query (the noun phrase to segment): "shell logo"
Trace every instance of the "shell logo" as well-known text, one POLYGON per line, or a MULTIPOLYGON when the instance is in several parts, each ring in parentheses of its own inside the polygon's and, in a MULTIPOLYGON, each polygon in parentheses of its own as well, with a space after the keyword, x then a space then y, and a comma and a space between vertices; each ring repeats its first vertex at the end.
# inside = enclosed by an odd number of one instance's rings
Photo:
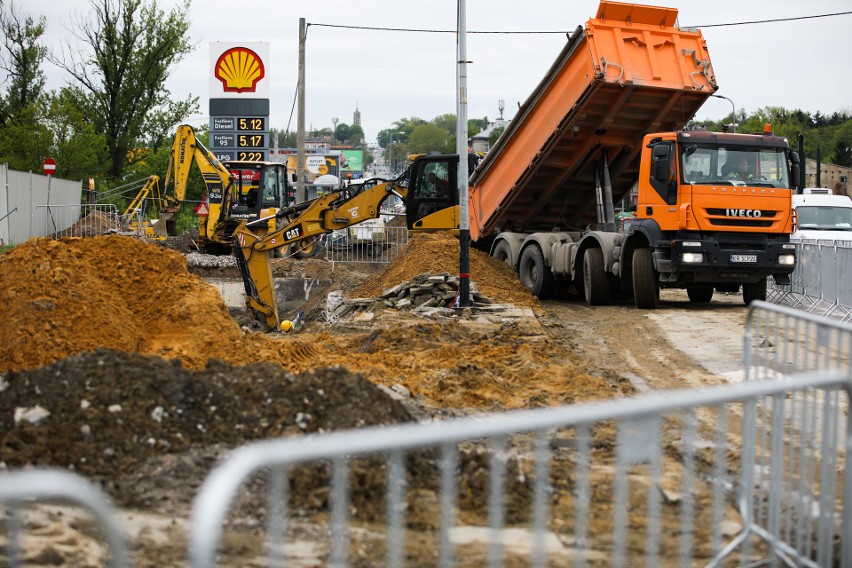
POLYGON ((253 51, 244 47, 236 47, 223 52, 216 62, 214 74, 223 84, 224 92, 255 92, 257 83, 266 76, 263 63, 259 56, 253 51))

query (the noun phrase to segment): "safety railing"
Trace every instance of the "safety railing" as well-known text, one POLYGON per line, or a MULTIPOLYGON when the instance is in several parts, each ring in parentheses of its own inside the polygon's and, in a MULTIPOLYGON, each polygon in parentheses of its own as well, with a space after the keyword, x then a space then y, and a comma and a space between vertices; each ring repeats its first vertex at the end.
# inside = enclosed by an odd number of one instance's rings
POLYGON ((52 205, 38 206, 34 209, 32 226, 38 229, 38 235, 54 238, 75 237, 89 237, 106 234, 123 232, 122 226, 116 206, 112 204, 78 204, 76 205, 52 205))
MULTIPOLYGON (((28 508, 40 503, 57 501, 78 508, 94 521, 93 528, 98 529, 87 536, 95 543, 106 544, 106 553, 108 565, 114 568, 121 568, 127 565, 126 545, 116 522, 117 516, 107 497, 99 488, 77 475, 57 470, 23 470, 0 474, 0 514, 5 522, 5 562, 0 564, 14 568, 25 565, 20 539, 30 528, 26 514, 28 508)), ((35 528, 43 527, 42 521, 35 521, 35 528)), ((86 523, 77 523, 77 527, 86 527, 86 523)), ((0 549, 0 561, 4 557, 0 549)))
POLYGON ((358 262, 381 263, 390 263, 402 250, 408 242, 408 231, 406 227, 388 226, 380 219, 375 219, 364 223, 360 223, 349 228, 333 232, 325 237, 326 245, 326 261, 352 263, 358 262))
MULTIPOLYGON (((195 567, 214 566, 219 540, 240 538, 233 527, 264 524, 265 550, 271 564, 279 565, 310 547, 321 563, 331 566, 364 565, 402 566, 412 556, 434 559, 434 565, 582 565, 604 562, 614 566, 701 565, 718 566, 731 561, 746 564, 767 560, 792 566, 852 566, 852 527, 852 509, 844 504, 844 495, 852 495, 852 482, 844 448, 852 447, 848 411, 850 380, 848 369, 825 358, 814 360, 802 371, 789 365, 792 352, 777 348, 769 366, 780 374, 713 388, 669 392, 619 401, 524 411, 424 425, 416 424, 263 442, 242 447, 208 476, 193 506, 189 552, 195 567), (260 506, 244 493, 263 487, 266 497, 260 506), (305 518, 321 522, 322 531, 305 531, 305 518)), ((820 344, 820 337, 837 333, 840 361, 848 358, 851 327, 836 327, 793 309, 775 306, 772 313, 790 323, 805 319, 818 330, 804 340, 790 331, 788 340, 820 344)), ((766 343, 754 345, 754 330, 746 336, 747 350, 767 349, 766 343)), ((751 326, 760 321, 754 310, 767 310, 765 302, 752 307, 751 326)))
POLYGON ((852 241, 821 241, 803 241, 797 243, 797 265, 791 276, 791 283, 787 285, 777 285, 770 278, 767 298, 772 302, 793 307, 812 313, 845 321, 852 319, 852 241))

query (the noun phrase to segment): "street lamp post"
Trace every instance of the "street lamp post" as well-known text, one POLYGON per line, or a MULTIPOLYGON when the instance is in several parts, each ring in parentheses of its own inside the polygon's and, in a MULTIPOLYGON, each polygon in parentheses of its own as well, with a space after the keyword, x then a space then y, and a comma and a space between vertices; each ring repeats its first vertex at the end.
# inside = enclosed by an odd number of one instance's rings
POLYGON ((394 135, 401 135, 406 134, 402 131, 398 132, 390 132, 390 141, 388 147, 388 154, 389 170, 388 172, 390 177, 393 177, 393 154, 392 156, 393 151, 392 147, 394 135))
POLYGON ((721 95, 715 94, 711 94, 712 97, 718 98, 726 100, 731 103, 732 107, 732 125, 731 123, 732 132, 735 133, 737 125, 736 120, 736 113, 735 106, 732 100, 727 97, 721 95))

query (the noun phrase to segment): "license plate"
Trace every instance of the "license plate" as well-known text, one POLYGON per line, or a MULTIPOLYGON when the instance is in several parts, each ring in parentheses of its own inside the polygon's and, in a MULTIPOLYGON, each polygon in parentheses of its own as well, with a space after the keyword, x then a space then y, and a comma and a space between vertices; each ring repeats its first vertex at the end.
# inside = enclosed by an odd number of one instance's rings
POLYGON ((757 255, 743 254, 732 254, 730 257, 730 263, 757 263, 757 255))

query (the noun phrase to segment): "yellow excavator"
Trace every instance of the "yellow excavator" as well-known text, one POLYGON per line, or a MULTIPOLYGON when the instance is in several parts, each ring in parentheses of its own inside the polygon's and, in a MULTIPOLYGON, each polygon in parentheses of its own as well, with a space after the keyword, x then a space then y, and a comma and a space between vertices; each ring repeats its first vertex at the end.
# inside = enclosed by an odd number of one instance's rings
MULTIPOLYGON (((286 164, 273 162, 221 161, 198 140, 191 126, 181 124, 177 129, 170 152, 169 164, 162 192, 159 185, 160 178, 154 175, 149 178, 125 212, 132 229, 138 229, 140 221, 146 235, 157 240, 174 234, 174 216, 185 200, 189 175, 193 162, 198 166, 205 185, 205 198, 197 211, 200 220, 198 243, 201 252, 230 254, 234 229, 242 222, 253 222, 260 218, 268 219, 266 230, 275 230, 275 215, 280 209, 288 208, 294 197, 289 193, 286 164), (155 218, 142 220, 140 213, 147 202, 152 204, 155 218)), ((309 252, 309 243, 303 246, 309 252)), ((256 225, 256 231, 261 231, 261 227, 256 225)))
POLYGON ((416 156, 404 174, 393 180, 386 180, 365 189, 352 190, 345 188, 297 205, 282 209, 271 217, 242 223, 233 231, 234 245, 233 250, 244 281, 248 308, 254 318, 269 329, 280 330, 283 322, 279 316, 273 282, 270 259, 281 248, 314 241, 318 236, 350 227, 365 220, 380 217, 382 204, 394 195, 405 202, 407 229, 412 232, 424 232, 442 230, 458 233, 459 213, 457 174, 458 156, 448 155, 416 156), (430 179, 438 180, 443 193, 430 183, 430 179), (269 226, 274 220, 277 228, 269 231, 269 226))

